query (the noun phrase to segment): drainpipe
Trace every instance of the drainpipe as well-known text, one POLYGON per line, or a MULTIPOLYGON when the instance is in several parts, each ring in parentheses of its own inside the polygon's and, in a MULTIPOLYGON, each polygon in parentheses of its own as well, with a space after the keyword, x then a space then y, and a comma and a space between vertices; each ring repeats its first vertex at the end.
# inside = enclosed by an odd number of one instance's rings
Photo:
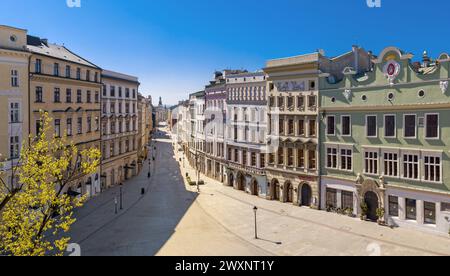
POLYGON ((31 144, 31 136, 30 138, 31 132, 31 90, 31 72, 30 68, 31 64, 31 59, 32 55, 30 54, 28 58, 28 71, 27 69, 28 77, 28 93, 27 98, 28 104, 27 108, 28 112, 28 148, 31 144))

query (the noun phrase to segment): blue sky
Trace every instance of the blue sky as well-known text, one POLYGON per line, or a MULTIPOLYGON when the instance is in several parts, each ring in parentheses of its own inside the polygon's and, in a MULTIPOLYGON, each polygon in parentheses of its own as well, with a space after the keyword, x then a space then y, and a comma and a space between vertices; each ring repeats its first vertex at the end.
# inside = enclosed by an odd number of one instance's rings
POLYGON ((418 56, 427 49, 432 57, 450 49, 450 2, 442 0, 382 0, 382 8, 368 9, 365 0, 243 0, 214 1, 210 0, 81 0, 81 8, 68 8, 65 0, 1 0, 0 23, 27 29, 30 34, 46 38, 55 43, 64 43, 67 47, 103 68, 139 76, 142 85, 141 93, 153 95, 155 104, 160 95, 166 104, 173 104, 187 97, 188 93, 200 90, 212 77, 213 71, 228 68, 262 69, 267 59, 298 55, 311 52, 322 47, 330 57, 351 50, 351 45, 359 45, 378 54, 386 46, 397 46, 418 56))

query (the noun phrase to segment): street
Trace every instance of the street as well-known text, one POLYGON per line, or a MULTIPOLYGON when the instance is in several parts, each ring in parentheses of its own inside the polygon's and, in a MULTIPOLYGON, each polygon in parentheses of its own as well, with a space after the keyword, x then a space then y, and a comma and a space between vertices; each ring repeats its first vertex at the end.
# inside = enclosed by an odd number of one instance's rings
POLYGON ((119 187, 114 187, 88 202, 85 206, 76 213, 77 220, 70 233, 73 243, 80 244, 82 256, 145 256, 162 255, 215 256, 320 255, 450 255, 450 239, 407 229, 390 229, 356 219, 267 200, 252 196, 203 177, 206 182, 198 196, 195 187, 188 187, 184 184, 183 175, 187 172, 191 175, 195 175, 195 171, 186 164, 185 170, 177 161, 181 157, 180 153, 174 153, 171 140, 167 135, 156 137, 157 143, 156 160, 152 166, 152 176, 150 182, 147 177, 148 163, 140 175, 124 183, 124 209, 115 214, 114 198, 119 196, 119 187), (259 240, 254 239, 254 206, 259 207, 257 215, 259 240), (141 196, 141 188, 146 188, 146 194, 141 196))

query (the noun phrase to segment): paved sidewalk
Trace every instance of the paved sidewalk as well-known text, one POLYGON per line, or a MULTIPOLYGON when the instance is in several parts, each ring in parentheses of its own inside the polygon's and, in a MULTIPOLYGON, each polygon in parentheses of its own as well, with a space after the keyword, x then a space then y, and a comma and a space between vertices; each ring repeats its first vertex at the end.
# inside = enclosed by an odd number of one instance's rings
MULTIPOLYGON (((403 228, 392 229, 348 217, 272 201, 265 200, 225 186, 221 183, 202 175, 201 179, 206 181, 206 186, 201 186, 201 195, 196 199, 202 208, 213 217, 225 228, 247 241, 276 255, 379 255, 420 255, 450 255, 450 238, 438 236, 403 228), (254 206, 259 207, 258 216, 259 240, 254 240, 254 206)), ((194 170, 186 161, 183 177, 187 171, 191 176, 196 175, 194 170)), ((176 156, 178 161, 182 154, 177 152, 176 156)), ((196 187, 187 187, 192 191, 196 191, 196 187)), ((181 169, 184 164, 180 163, 181 169)))

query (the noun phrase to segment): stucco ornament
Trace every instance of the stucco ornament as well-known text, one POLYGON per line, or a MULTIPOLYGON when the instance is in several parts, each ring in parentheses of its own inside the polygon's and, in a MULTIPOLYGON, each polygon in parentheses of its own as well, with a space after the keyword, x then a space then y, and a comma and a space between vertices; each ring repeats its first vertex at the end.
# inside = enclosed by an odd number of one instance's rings
POLYGON ((351 100, 352 96, 353 95, 351 90, 350 89, 346 89, 344 92, 344 96, 348 101, 351 100))
POLYGON ((394 60, 389 60, 384 67, 383 71, 385 75, 388 80, 390 85, 393 86, 394 84, 395 79, 397 78, 400 72, 401 67, 399 63, 394 60))
POLYGON ((443 94, 446 94, 448 89, 449 83, 448 81, 441 81, 440 83, 440 87, 443 94))

